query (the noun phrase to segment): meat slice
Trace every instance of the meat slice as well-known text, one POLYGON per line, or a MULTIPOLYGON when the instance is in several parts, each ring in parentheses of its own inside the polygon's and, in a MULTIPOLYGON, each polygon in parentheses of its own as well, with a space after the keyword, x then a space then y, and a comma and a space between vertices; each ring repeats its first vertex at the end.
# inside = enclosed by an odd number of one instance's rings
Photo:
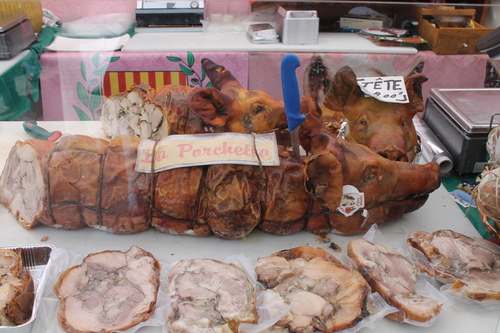
POLYGON ((20 325, 26 322, 31 318, 35 297, 33 280, 30 272, 22 267, 22 259, 19 251, 12 249, 0 249, 0 326, 13 326, 20 325))
POLYGON ((160 280, 160 265, 151 253, 147 252, 136 246, 132 246, 128 251, 106 251, 90 254, 83 260, 82 264, 69 269, 60 276, 54 288, 57 296, 60 300, 58 319, 61 326, 66 332, 74 333, 85 332, 96 332, 103 333, 126 329, 146 320, 154 313, 160 280))
POLYGON ((420 231, 415 232, 410 235, 407 241, 410 245, 422 252, 430 262, 435 270, 437 279, 444 283, 452 283, 451 289, 473 300, 481 301, 486 300, 500 300, 500 247, 485 239, 469 237, 451 230, 439 230, 431 233, 420 231))
POLYGON ((163 108, 155 102, 155 90, 145 84, 141 84, 133 86, 129 89, 109 97, 103 104, 102 115, 101 119, 103 132, 109 137, 113 139, 121 135, 130 135, 137 136, 143 139, 159 140, 168 134, 168 125, 164 118, 163 108))
POLYGON ((416 288, 417 284, 417 274, 422 273, 433 275, 433 272, 428 269, 424 266, 409 260, 399 253, 389 248, 382 245, 370 242, 362 238, 359 238, 348 243, 347 254, 355 263, 359 272, 365 277, 374 292, 378 292, 389 304, 397 308, 398 312, 389 314, 387 317, 393 320, 400 321, 414 321, 422 323, 427 322, 439 314, 443 304, 437 300, 432 298, 417 294, 416 288))
POLYGON ((33 140, 17 141, 11 150, 3 170, 0 180, 0 202, 6 206, 24 228, 30 229, 40 223, 36 216, 46 208, 48 190, 45 178, 47 157, 50 151, 54 148, 55 144, 47 141, 32 139, 33 140))
POLYGON ((254 292, 254 288, 243 271, 237 266, 212 259, 181 260, 170 271, 168 279, 167 294, 171 300, 172 309, 167 318, 169 328, 172 333, 232 332, 237 333, 240 323, 257 323, 256 300, 254 292))
POLYGON ((370 290, 368 283, 356 270, 342 264, 331 255, 321 249, 315 249, 307 246, 282 251, 267 257, 259 258, 256 267, 257 279, 270 291, 282 298, 285 303, 290 305, 290 309, 285 316, 276 323, 274 329, 278 331, 286 329, 290 332, 335 332, 352 327, 368 315, 366 308, 366 298, 370 290))

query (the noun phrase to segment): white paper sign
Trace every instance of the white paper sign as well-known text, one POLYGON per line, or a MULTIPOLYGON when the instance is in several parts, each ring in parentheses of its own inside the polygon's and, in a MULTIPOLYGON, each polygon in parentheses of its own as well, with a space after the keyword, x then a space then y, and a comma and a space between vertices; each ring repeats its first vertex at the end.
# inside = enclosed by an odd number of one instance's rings
POLYGON ((385 77, 361 77, 357 78, 358 85, 364 93, 381 101, 393 103, 409 103, 407 93, 403 76, 389 76, 385 77))
POLYGON ((141 141, 138 151, 136 166, 136 171, 148 173, 152 171, 157 172, 174 168, 199 165, 222 164, 238 164, 272 166, 279 165, 279 157, 275 133, 253 134, 228 133, 183 135, 175 135, 167 136, 157 143, 151 140, 145 140, 141 141))

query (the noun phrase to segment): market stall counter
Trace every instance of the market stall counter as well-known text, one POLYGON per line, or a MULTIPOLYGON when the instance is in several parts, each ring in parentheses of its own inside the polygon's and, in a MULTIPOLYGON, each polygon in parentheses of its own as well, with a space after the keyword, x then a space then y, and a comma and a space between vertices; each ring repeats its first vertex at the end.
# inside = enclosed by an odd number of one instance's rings
MULTIPOLYGON (((268 256, 276 251, 304 245, 323 248, 338 257, 345 256, 347 243, 359 236, 341 236, 329 233, 326 238, 304 231, 285 236, 267 234, 260 230, 255 230, 245 237, 237 240, 226 240, 213 236, 204 237, 164 234, 153 228, 134 234, 125 235, 113 234, 88 227, 73 231, 56 229, 45 226, 37 226, 30 230, 24 229, 8 211, 4 206, 0 206, 1 225, 0 242, 3 246, 42 244, 51 244, 56 248, 83 254, 83 255, 106 250, 127 251, 133 244, 151 253, 163 263, 173 263, 179 260, 187 259, 208 258, 220 260, 235 254, 241 254, 253 261, 260 257, 268 256), (332 242, 342 250, 336 253, 331 250, 332 242)), ((473 237, 480 237, 479 233, 463 214, 442 185, 433 193, 422 208, 401 218, 380 226, 381 233, 390 244, 397 247, 405 247, 406 238, 413 232, 421 230, 431 232, 441 229, 449 229, 473 237)), ((431 328, 425 328, 399 323, 384 319, 372 330, 366 329, 361 331, 386 333, 395 332, 444 332, 467 333, 473 332, 490 333, 497 333, 500 316, 499 311, 468 311, 458 310, 441 313, 431 328)), ((100 122, 90 121, 84 122, 38 122, 49 131, 59 131, 70 134, 81 134, 104 138, 100 122)), ((23 122, 0 122, 0 131, 3 135, 3 143, 0 149, 0 168, 3 169, 10 150, 17 140, 25 140, 31 137, 23 131, 23 122)), ((142 327, 137 332, 146 333, 163 332, 161 327, 142 327)), ((48 285, 44 288, 53 288, 48 285)))

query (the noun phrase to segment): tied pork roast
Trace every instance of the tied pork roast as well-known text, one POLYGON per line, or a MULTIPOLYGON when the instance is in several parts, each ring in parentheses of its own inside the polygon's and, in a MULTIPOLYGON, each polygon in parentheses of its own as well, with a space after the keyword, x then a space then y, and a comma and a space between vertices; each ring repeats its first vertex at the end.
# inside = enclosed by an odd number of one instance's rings
POLYGON ((256 306, 256 300, 253 286, 242 269, 235 265, 212 259, 193 259, 179 261, 170 271, 168 279, 167 294, 170 298, 172 309, 167 318, 169 328, 172 333, 200 333, 204 332, 211 333, 237 333, 239 325, 243 323, 255 324, 258 320, 256 306))
POLYGON ((332 255, 322 249, 303 246, 296 248, 285 250, 275 253, 268 257, 259 258, 256 267, 257 278, 269 291, 274 293, 290 306, 290 310, 274 326, 275 331, 286 330, 297 333, 320 332, 335 332, 352 327, 368 315, 366 308, 366 299, 370 289, 368 284, 358 271, 342 264, 332 255))
POLYGON ((430 262, 435 271, 436 277, 441 283, 451 283, 451 289, 473 300, 479 301, 488 300, 500 300, 500 247, 485 239, 469 237, 451 230, 439 230, 431 233, 420 231, 412 233, 407 241, 411 246, 421 251, 430 262))
POLYGON ((439 314, 443 304, 437 300, 432 298, 417 294, 416 288, 417 284, 417 274, 422 273, 432 276, 434 273, 424 266, 409 260, 399 253, 389 248, 379 244, 375 244, 362 238, 359 238, 348 243, 347 252, 348 256, 352 259, 358 270, 366 279, 374 292, 378 292, 389 304, 397 308, 398 312, 389 314, 387 317, 393 320, 400 321, 413 321, 421 323, 427 322, 439 314))
POLYGON ((31 318, 35 296, 33 279, 29 271, 23 268, 20 251, 12 249, 0 249, 0 326, 14 326, 23 324, 31 318))
POLYGON ((133 245, 128 251, 105 251, 91 254, 86 257, 80 265, 71 268, 61 274, 54 288, 60 301, 58 313, 58 318, 60 325, 66 332, 73 333, 94 332, 104 333, 126 329, 146 320, 154 313, 160 280, 160 265, 153 255, 133 245))
POLYGON ((41 223, 51 227, 70 230, 89 226, 93 228, 119 234, 137 233, 151 226, 165 233, 204 236, 212 234, 228 239, 241 238, 249 233, 262 222, 262 229, 272 234, 288 234, 302 229, 309 205, 309 196, 304 186, 304 164, 294 160, 289 151, 280 150, 280 166, 261 168, 255 166, 225 165, 173 169, 154 174, 135 172, 135 166, 140 139, 133 136, 121 136, 110 142, 79 135, 65 137, 56 144, 34 139, 16 143, 10 154, 0 181, 0 202, 7 206, 25 228, 30 229, 41 223))

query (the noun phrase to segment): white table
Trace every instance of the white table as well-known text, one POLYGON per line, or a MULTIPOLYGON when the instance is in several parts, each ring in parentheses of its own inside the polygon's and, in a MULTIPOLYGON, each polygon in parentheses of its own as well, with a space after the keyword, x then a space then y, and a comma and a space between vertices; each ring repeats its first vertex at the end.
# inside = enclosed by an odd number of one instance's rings
MULTIPOLYGON (((28 230, 22 228, 4 206, 0 205, 0 245, 5 246, 12 245, 41 244, 42 237, 48 237, 47 242, 57 247, 86 254, 106 250, 126 250, 133 244, 153 253, 157 258, 171 263, 177 260, 207 257, 220 260, 232 254, 242 253, 251 260, 287 248, 306 245, 328 249, 329 243, 322 242, 319 237, 307 232, 301 232, 286 236, 275 236, 256 230, 243 239, 233 240, 223 240, 214 236, 202 237, 167 235, 152 229, 133 235, 116 235, 88 228, 72 231, 58 230, 43 226, 28 230)), ((432 193, 428 201, 421 209, 380 227, 384 237, 396 246, 404 246, 406 238, 412 231, 421 230, 430 232, 440 229, 451 229, 469 236, 479 237, 479 234, 448 194, 442 185, 438 190, 432 193)), ((431 328, 422 328, 398 323, 385 319, 373 330, 364 329, 360 332, 407 333, 443 333, 447 332, 460 333, 500 333, 498 326, 500 313, 495 311, 473 313, 460 311, 443 313, 431 328)), ((2 170, 9 151, 16 141, 30 138, 22 129, 22 122, 0 122, 0 133, 2 133, 2 144, 0 148, 0 170, 2 170)), ((49 131, 60 129, 63 133, 86 134, 96 137, 102 137, 100 122, 38 122, 49 131)), ((347 243, 356 237, 347 237, 330 234, 331 241, 342 247, 343 252, 334 255, 344 255, 347 243)), ((139 333, 158 333, 162 330, 157 327, 140 328, 139 333)))
POLYGON ((183 52, 187 51, 196 52, 204 51, 209 52, 320 52, 347 53, 378 53, 401 54, 417 54, 417 49, 413 47, 385 47, 379 46, 355 33, 318 33, 318 43, 309 45, 286 45, 281 43, 261 44, 252 43, 243 32, 216 33, 204 32, 179 32, 177 33, 139 33, 133 36, 122 49, 122 52, 183 52))

